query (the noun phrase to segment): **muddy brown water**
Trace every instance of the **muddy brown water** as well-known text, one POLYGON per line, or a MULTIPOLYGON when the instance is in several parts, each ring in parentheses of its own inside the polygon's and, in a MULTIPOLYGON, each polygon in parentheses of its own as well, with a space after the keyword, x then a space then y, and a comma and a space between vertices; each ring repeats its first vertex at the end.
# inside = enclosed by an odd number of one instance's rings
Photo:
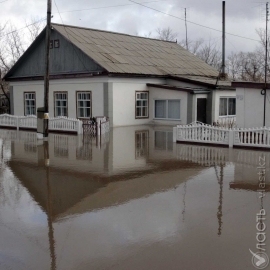
MULTIPOLYGON (((117 270, 181 269, 186 270, 229 270, 256 269, 252 264, 252 257, 250 250, 257 253, 258 235, 258 226, 256 218, 262 208, 266 213, 264 222, 269 228, 270 222, 270 178, 269 174, 270 152, 238 149, 176 144, 172 142, 172 128, 139 126, 135 127, 116 128, 100 140, 90 137, 50 134, 48 143, 37 142, 35 133, 0 130, 0 270, 45 270, 49 269, 66 270, 112 269, 117 270), (262 174, 265 178, 264 197, 260 199, 259 184, 262 179, 262 174)), ((269 238, 270 232, 267 227, 264 232, 268 238, 262 242, 267 254, 270 254, 269 238)))

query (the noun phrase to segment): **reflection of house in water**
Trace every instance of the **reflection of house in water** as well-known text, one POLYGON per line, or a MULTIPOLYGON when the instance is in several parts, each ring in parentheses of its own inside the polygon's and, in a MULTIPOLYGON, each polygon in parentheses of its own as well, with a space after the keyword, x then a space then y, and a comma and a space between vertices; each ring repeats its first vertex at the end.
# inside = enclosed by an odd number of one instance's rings
MULTIPOLYGON (((173 132, 165 130, 157 130, 147 126, 140 127, 115 128, 108 138, 102 138, 100 142, 93 138, 86 138, 74 136, 55 134, 50 134, 49 143, 49 157, 50 161, 49 176, 51 189, 52 209, 53 220, 66 216, 107 207, 168 190, 173 189, 190 178, 198 174, 202 167, 192 162, 175 158, 176 148, 180 145, 172 144, 171 136, 173 132)), ((43 209, 47 212, 47 193, 48 193, 46 168, 44 164, 44 145, 37 145, 36 133, 20 132, 12 143, 12 156, 9 165, 17 177, 43 209)))
MULTIPOLYGON (((44 147, 36 144, 35 133, 19 132, 12 135, 14 139, 11 145, 11 157, 8 164, 20 182, 48 216, 49 238, 53 270, 56 258, 62 258, 62 246, 66 245, 64 239, 68 238, 62 231, 68 231, 72 223, 74 232, 69 235, 69 239, 72 244, 64 254, 66 258, 72 257, 74 245, 78 251, 78 261, 94 261, 96 254, 103 254, 102 261, 108 256, 111 245, 105 246, 103 240, 114 243, 122 243, 123 239, 137 247, 138 242, 149 243, 151 239, 168 239, 168 233, 174 240, 176 231, 194 224, 199 218, 192 213, 192 200, 194 200, 194 191, 190 189, 194 183, 188 179, 197 179, 202 188, 204 184, 198 176, 206 167, 206 177, 214 177, 206 184, 216 192, 212 198, 203 200, 206 204, 211 201, 210 215, 214 218, 214 232, 221 236, 226 219, 223 215, 224 210, 223 205, 226 200, 226 188, 225 168, 231 165, 235 178, 230 187, 234 185, 252 182, 257 183, 258 178, 247 178, 245 171, 256 171, 258 155, 264 154, 267 161, 266 165, 267 173, 269 166, 269 153, 213 147, 173 144, 171 138, 171 131, 165 129, 144 126, 140 127, 115 128, 109 139, 104 138, 100 142, 94 139, 55 134, 51 134, 49 143, 50 167, 44 166, 44 147), (96 221, 96 226, 101 228, 98 240, 94 240, 96 232, 92 222, 96 221), (104 222, 112 229, 112 238, 104 232, 104 222), (91 242, 93 250, 99 250, 91 257, 88 251, 91 242), (103 237, 99 248, 96 247, 100 237, 103 237), (145 230, 150 233, 145 241, 145 230), (68 217, 75 217, 66 222, 68 217), (120 238, 116 231, 121 231, 120 238), (53 222, 60 224, 52 226, 53 222), (122 216, 129 216, 121 220, 122 216), (91 218, 91 224, 87 223, 91 218)), ((199 214, 202 201, 198 200, 196 206, 199 214)), ((206 196, 201 190, 196 190, 195 195, 206 196)), ((71 262, 67 259, 67 264, 71 262)))
MULTIPOLYGON (((226 164, 233 163, 235 170, 234 182, 230 184, 230 188, 244 188, 250 189, 258 184, 257 170, 259 157, 263 152, 202 146, 172 144, 172 131, 166 129, 143 126, 136 127, 115 128, 108 138, 102 138, 100 142, 93 138, 84 138, 76 136, 50 134, 49 147, 49 153, 50 163, 49 172, 52 194, 53 208, 52 212, 54 220, 65 216, 107 207, 174 188, 197 174, 206 166, 215 166, 217 182, 220 187, 218 214, 220 228, 222 223, 223 175, 223 169, 226 164)), ((46 212, 48 202, 47 201, 46 168, 44 164, 44 149, 42 144, 37 146, 36 133, 9 131, 14 133, 11 148, 12 155, 9 165, 18 178, 46 212)), ((263 153, 266 157, 267 162, 266 167, 268 173, 269 167, 269 153, 263 153)), ((267 182, 269 188, 269 176, 267 172, 267 182)))

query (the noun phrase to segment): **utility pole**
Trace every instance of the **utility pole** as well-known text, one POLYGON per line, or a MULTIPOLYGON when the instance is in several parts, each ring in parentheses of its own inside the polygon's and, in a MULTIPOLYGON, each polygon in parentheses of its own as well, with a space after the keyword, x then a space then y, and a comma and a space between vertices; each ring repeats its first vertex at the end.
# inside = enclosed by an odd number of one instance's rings
POLYGON ((45 54, 45 67, 44 86, 44 122, 43 120, 44 126, 44 138, 48 137, 48 133, 49 111, 49 64, 50 46, 51 26, 51 12, 52 4, 51 0, 47 0, 47 17, 46 36, 46 41, 45 45, 46 49, 45 54))
POLYGON ((185 10, 185 21, 186 35, 186 48, 188 51, 188 42, 187 29, 187 18, 186 7, 185 10))
POLYGON ((268 5, 269 3, 267 1, 266 6, 266 29, 265 34, 266 38, 265 43, 265 72, 264 85, 264 89, 263 93, 264 97, 264 112, 263 125, 265 128, 266 122, 266 106, 267 84, 267 64, 268 46, 268 27, 269 13, 269 9, 268 5))
POLYGON ((225 1, 222 1, 222 72, 221 70, 222 76, 220 77, 224 78, 226 77, 225 72, 225 1))

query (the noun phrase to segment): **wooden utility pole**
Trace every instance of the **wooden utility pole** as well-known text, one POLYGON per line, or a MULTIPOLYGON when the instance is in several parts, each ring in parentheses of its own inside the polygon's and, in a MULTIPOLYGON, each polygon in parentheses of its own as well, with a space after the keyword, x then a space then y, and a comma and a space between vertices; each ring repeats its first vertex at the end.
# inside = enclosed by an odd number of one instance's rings
POLYGON ((222 76, 220 76, 224 78, 226 77, 225 72, 225 1, 222 1, 222 72, 221 70, 222 76))
POLYGON ((267 66, 268 48, 268 26, 269 12, 268 1, 266 4, 266 29, 265 34, 266 32, 265 49, 265 68, 264 89, 263 93, 264 95, 264 112, 263 125, 265 128, 266 122, 266 105, 267 83, 267 66))
POLYGON ((187 18, 186 7, 185 10, 185 21, 186 35, 186 48, 188 51, 188 40, 187 27, 187 18))
POLYGON ((49 105, 49 64, 50 46, 51 26, 51 12, 52 4, 51 0, 47 0, 47 19, 46 34, 45 49, 46 47, 45 56, 45 67, 44 86, 44 137, 48 137, 48 125, 49 119, 48 121, 49 105))

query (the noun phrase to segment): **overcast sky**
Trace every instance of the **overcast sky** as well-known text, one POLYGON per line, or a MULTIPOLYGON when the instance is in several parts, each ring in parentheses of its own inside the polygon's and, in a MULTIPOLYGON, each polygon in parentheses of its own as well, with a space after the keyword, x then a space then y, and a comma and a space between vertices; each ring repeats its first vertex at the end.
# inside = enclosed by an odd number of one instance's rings
MULTIPOLYGON (((159 11, 184 19, 184 8, 187 8, 187 16, 188 38, 192 40, 203 38, 215 43, 221 47, 221 41, 222 33, 195 24, 198 24, 222 31, 222 1, 216 0, 165 0, 161 1, 147 0, 133 0, 158 11, 152 10, 146 7, 132 3, 128 0, 78 0, 74 1, 64 0, 52 0, 53 22, 81 26, 132 34, 146 35, 151 32, 151 37, 157 37, 156 29, 159 28, 171 27, 178 35, 177 39, 182 41, 185 37, 185 21, 160 13, 159 11), (55 4, 56 3, 61 14, 60 18, 55 4)), ((261 3, 250 0, 226 0, 226 32, 245 37, 258 40, 256 32, 256 28, 265 28, 265 5, 266 1, 261 0, 261 3)), ((9 21, 19 27, 22 27, 33 18, 37 19, 46 18, 47 0, 0 0, 0 24, 9 21)), ((234 51, 252 51, 258 44, 258 42, 251 40, 234 36, 227 34, 226 39, 227 53, 234 51)))

